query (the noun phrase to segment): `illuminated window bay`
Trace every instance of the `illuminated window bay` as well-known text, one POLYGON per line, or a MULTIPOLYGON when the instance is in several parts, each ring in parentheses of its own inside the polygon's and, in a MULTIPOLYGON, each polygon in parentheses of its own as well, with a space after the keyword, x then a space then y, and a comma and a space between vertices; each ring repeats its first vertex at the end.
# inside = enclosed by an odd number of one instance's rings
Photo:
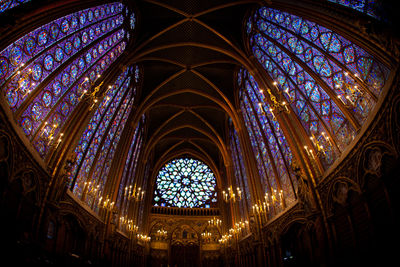
MULTIPOLYGON (((91 186, 98 186, 100 190, 104 185, 105 180, 104 178, 108 173, 110 162, 115 151, 115 147, 118 143, 120 136, 133 103, 135 92, 130 90, 130 87, 133 82, 131 76, 135 68, 131 67, 124 72, 119 76, 114 84, 107 92, 106 96, 100 104, 83 133, 75 150, 77 157, 77 162, 72 170, 70 178, 70 183, 74 183, 73 193, 80 197, 85 189, 85 182, 91 180, 91 186), (101 173, 104 177, 99 177, 101 173), (110 160, 106 160, 108 156, 110 160), (76 179, 75 183, 72 179, 76 179), (108 164, 103 164, 108 161, 108 164)), ((99 192, 97 198, 101 197, 99 192)))
MULTIPOLYGON (((281 96, 280 101, 286 103, 287 107, 303 127, 311 142, 304 147, 311 158, 318 157, 326 168, 332 164, 353 140, 375 106, 388 79, 390 72, 389 68, 372 55, 357 44, 326 27, 292 14, 267 7, 262 7, 255 11, 249 18, 247 22, 247 31, 250 48, 255 57, 265 70, 266 75, 275 94, 281 96)), ((256 87, 252 86, 256 90, 249 90, 243 99, 256 106, 263 100, 263 96, 256 87)), ((252 120, 250 113, 248 119, 250 124, 252 120)), ((250 108, 251 104, 246 104, 246 109, 250 108)), ((254 137, 257 138, 257 131, 254 131, 254 137)), ((252 107, 257 113, 260 109, 252 107)), ((243 87, 250 87, 247 82, 243 87)))
POLYGON ((231 155, 233 162, 234 171, 236 182, 235 180, 235 185, 240 188, 243 188, 244 193, 245 193, 244 197, 244 201, 239 201, 239 210, 242 218, 247 218, 247 213, 250 209, 251 205, 251 197, 250 199, 251 194, 249 189, 248 180, 245 167, 244 162, 243 154, 241 149, 238 134, 230 121, 230 143, 231 155))
POLYGON ((87 98, 88 93, 92 92, 96 83, 125 50, 126 44, 125 38, 129 29, 122 26, 125 18, 123 10, 126 9, 122 3, 116 2, 97 6, 75 12, 59 18, 37 28, 8 45, 0 54, 0 85, 6 100, 17 121, 40 155, 44 158, 52 151, 58 148, 63 139, 63 132, 68 126, 69 119, 80 102, 87 98))
POLYGON ((178 159, 175 159, 167 163, 162 167, 157 176, 155 192, 154 193, 154 205, 157 206, 173 207, 188 208, 210 208, 217 200, 217 194, 215 190, 216 184, 215 176, 209 167, 201 161, 190 158, 182 158, 178 159))
POLYGON ((240 104, 246 127, 248 132, 258 168, 260 178, 262 187, 265 194, 265 202, 268 207, 268 216, 273 217, 295 202, 296 198, 297 182, 290 167, 293 155, 287 141, 277 120, 273 112, 276 112, 265 102, 259 86, 253 77, 245 69, 239 70, 238 83, 240 90, 240 104))

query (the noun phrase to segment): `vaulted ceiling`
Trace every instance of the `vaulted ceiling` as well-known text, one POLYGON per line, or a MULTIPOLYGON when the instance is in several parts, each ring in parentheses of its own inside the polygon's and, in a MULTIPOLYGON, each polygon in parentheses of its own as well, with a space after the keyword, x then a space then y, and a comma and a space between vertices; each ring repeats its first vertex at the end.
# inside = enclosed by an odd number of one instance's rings
POLYGON ((255 1, 230 1, 225 0, 211 1, 149 1, 136 1, 134 8, 137 15, 137 25, 133 43, 128 49, 129 56, 125 61, 140 63, 144 75, 141 93, 135 119, 132 123, 136 123, 142 114, 146 114, 148 130, 146 157, 154 151, 155 161, 161 163, 177 154, 187 153, 201 158, 216 167, 223 166, 227 156, 226 143, 228 116, 236 122, 235 91, 235 73, 240 65, 245 64, 246 60, 242 38, 243 21, 247 11, 254 5, 255 1))
MULTIPOLYGON (((248 110, 239 107, 236 81, 237 77, 236 72, 242 67, 261 84, 253 87, 253 91, 261 94, 260 98, 267 104, 286 105, 286 101, 277 102, 275 95, 280 94, 284 89, 274 85, 274 81, 278 77, 271 78, 274 74, 265 69, 260 60, 259 55, 256 51, 248 51, 246 41, 250 36, 245 37, 246 18, 252 10, 260 6, 269 5, 280 10, 288 10, 294 14, 299 13, 307 19, 314 14, 320 20, 325 15, 317 10, 321 7, 332 6, 324 1, 302 1, 298 2, 289 0, 281 1, 239 0, 234 1, 226 0, 203 1, 193 0, 182 1, 152 0, 122 1, 124 3, 108 3, 113 1, 107 0, 108 6, 113 6, 120 19, 113 21, 112 28, 103 23, 105 30, 108 26, 107 34, 111 33, 114 24, 118 24, 119 30, 127 32, 129 36, 122 41, 118 49, 121 54, 124 49, 123 55, 117 58, 113 56, 114 63, 104 75, 100 75, 100 69, 96 69, 97 76, 93 68, 90 73, 91 93, 87 95, 87 90, 83 90, 84 84, 90 78, 79 75, 80 81, 76 80, 74 86, 68 87, 68 96, 82 95, 78 104, 66 97, 62 105, 74 107, 73 114, 67 112, 62 121, 56 111, 60 103, 58 94, 52 93, 55 96, 52 103, 51 92, 44 92, 51 96, 40 100, 39 93, 46 90, 49 83, 56 81, 56 75, 63 73, 62 82, 66 87, 69 81, 69 72, 67 68, 61 69, 53 68, 54 57, 50 54, 45 56, 50 59, 50 64, 46 65, 51 75, 37 85, 32 82, 32 87, 36 88, 33 92, 22 86, 20 81, 35 81, 41 78, 43 61, 40 57, 45 53, 41 50, 48 38, 40 37, 38 53, 33 56, 28 55, 22 60, 23 51, 18 42, 22 43, 22 39, 15 43, 17 53, 7 56, 8 50, 4 50, 0 62, 3 67, 0 77, 5 77, 9 74, 16 73, 8 81, 4 80, 7 84, 6 93, 8 102, 15 112, 14 119, 19 122, 31 142, 40 153, 42 158, 51 168, 57 166, 53 173, 58 173, 64 164, 60 163, 67 158, 73 158, 79 156, 79 161, 74 167, 74 172, 70 175, 71 185, 77 184, 82 188, 87 188, 86 180, 96 179, 93 174, 96 168, 106 170, 102 175, 106 179, 111 177, 105 186, 107 190, 116 188, 120 181, 122 169, 129 165, 131 150, 125 147, 132 140, 133 132, 141 119, 145 116, 145 128, 144 140, 140 155, 142 163, 151 163, 147 166, 152 168, 153 172, 149 177, 129 171, 129 175, 136 177, 136 181, 130 181, 125 183, 142 183, 144 178, 154 179, 154 173, 160 168, 162 164, 174 157, 181 155, 190 155, 203 161, 216 171, 217 179, 234 175, 223 175, 234 170, 225 166, 232 166, 228 143, 230 120, 237 130, 250 126, 243 122, 250 116, 248 110), (104 93, 120 94, 122 86, 110 86, 116 80, 126 66, 132 66, 137 64, 141 70, 141 81, 133 101, 129 102, 129 112, 123 111, 122 104, 117 108, 117 104, 108 104, 108 99, 104 93), (123 113, 129 118, 127 124, 133 127, 125 130, 123 134, 115 134, 118 126, 121 132, 126 125, 123 113), (104 109, 91 109, 99 99, 105 102, 104 109), (264 98, 263 88, 269 88, 270 99, 264 98), (135 18, 135 28, 128 19, 133 11, 135 18), (98 149, 100 145, 110 149, 101 154, 98 149), (90 168, 82 168, 82 162, 90 162, 90 168), (34 75, 31 75, 30 64, 35 66, 34 75), (109 114, 114 114, 107 117, 103 114, 106 107, 109 114), (9 60, 4 55, 11 58, 11 68, 8 72, 9 60), (87 175, 79 175, 83 169, 87 169, 87 175), (117 118, 118 121, 114 119, 114 127, 110 127, 112 118, 117 118), (119 141, 119 136, 124 142, 114 147, 119 141), (33 107, 28 110, 28 104, 34 102, 33 107), (308 9, 300 9, 302 5, 308 5, 308 9), (95 117, 92 124, 88 124, 88 120, 95 117), (99 127, 92 131, 93 125, 99 125, 99 127), (18 84, 18 90, 14 90, 14 84, 18 84), (36 123, 32 131, 32 120, 36 123), (246 116, 240 115, 242 109, 246 116), (114 88, 114 92, 105 88, 114 88), (16 71, 19 67, 23 72, 16 71), (25 108, 28 115, 24 116, 25 108), (130 109, 132 102, 135 106, 130 109), (104 124, 100 124, 100 120, 104 121, 104 124), (59 135, 56 139, 52 135, 59 135), (114 143, 111 149, 110 143, 114 143), (304 13, 310 11, 309 15, 304 13), (78 176, 83 178, 77 180, 78 176), (86 134, 81 134, 87 130, 86 134), (42 106, 46 108, 42 110, 42 106)), ((267 139, 267 134, 276 138, 271 141, 262 140, 261 144, 249 140, 250 132, 247 136, 247 131, 239 131, 240 140, 246 160, 254 157, 249 149, 256 147, 260 151, 262 146, 268 149, 264 142, 269 144, 268 159, 260 164, 247 161, 246 171, 251 172, 257 168, 261 171, 274 160, 275 155, 271 149, 273 142, 279 142, 282 161, 284 156, 282 150, 283 145, 288 148, 286 157, 298 160, 304 169, 309 170, 311 176, 317 175, 310 157, 316 154, 317 158, 315 168, 321 172, 337 158, 343 150, 335 154, 334 150, 328 149, 320 153, 322 147, 317 141, 313 144, 314 133, 319 133, 319 137, 331 147, 329 139, 319 130, 330 131, 331 139, 335 141, 333 135, 340 132, 345 146, 356 136, 353 132, 359 131, 369 111, 360 105, 364 113, 361 121, 356 121, 350 101, 345 102, 339 97, 345 97, 344 91, 351 91, 351 98, 358 99, 358 90, 346 90, 347 86, 354 84, 355 88, 360 84, 366 88, 370 75, 372 80, 376 81, 383 85, 389 74, 389 69, 382 63, 379 68, 384 69, 379 77, 375 72, 363 71, 365 67, 363 62, 374 60, 374 56, 363 52, 356 57, 353 53, 348 59, 352 62, 343 63, 324 47, 313 44, 314 40, 310 40, 298 33, 294 34, 296 38, 303 41, 306 46, 314 47, 316 52, 313 56, 313 65, 307 64, 298 56, 286 46, 280 44, 281 40, 262 32, 264 37, 258 41, 264 44, 267 40, 274 47, 279 45, 288 55, 285 62, 290 62, 298 64, 297 70, 301 79, 305 72, 309 73, 310 77, 308 85, 319 84, 313 87, 312 94, 308 92, 303 92, 300 87, 304 85, 304 78, 295 84, 291 85, 292 92, 300 95, 307 94, 307 97, 294 98, 293 94, 289 96, 301 104, 298 108, 294 101, 290 107, 291 111, 286 107, 288 115, 283 114, 276 119, 273 113, 269 114, 272 119, 264 118, 271 125, 275 125, 272 121, 276 122, 275 128, 269 132, 260 130, 261 134, 254 139, 267 139), (347 77, 345 70, 351 72, 353 59, 359 69, 351 78, 339 79, 334 89, 333 83, 329 86, 322 76, 327 75, 329 79, 334 78, 329 63, 333 66, 343 66, 334 70, 344 77, 347 77), (320 129, 309 121, 309 117, 314 113, 318 115, 318 121, 322 121, 321 117, 326 116, 320 129), (304 111, 303 98, 316 104, 307 104, 309 110, 314 110, 308 112, 304 111), (326 167, 321 163, 326 153, 330 160, 326 167), (365 81, 357 81, 361 78, 356 78, 358 74, 366 75, 365 81), (329 123, 333 124, 336 133, 324 124, 329 123), (321 61, 325 55, 323 73, 321 72, 321 61), (329 118, 333 114, 339 114, 339 119, 329 118), (342 93, 337 86, 343 87, 344 83, 346 87, 342 93), (323 105, 325 114, 321 111, 318 105, 323 105), (351 124, 352 128, 347 132, 347 124, 351 124), (313 147, 309 152, 306 146, 313 147), (283 139, 277 139, 278 133, 283 139), (283 137, 284 136, 288 139, 287 144, 283 137), (345 130, 339 131, 342 126, 345 130), (334 104, 334 108, 329 107, 334 104)), ((64 39, 58 36, 59 26, 67 26, 62 28, 68 35, 69 25, 68 19, 61 18, 65 13, 78 11, 98 5, 98 1, 90 0, 81 2, 76 0, 50 2, 50 0, 37 0, 42 1, 43 7, 39 4, 33 8, 34 2, 23 5, 2 17, 0 19, 4 20, 8 15, 11 19, 5 27, 8 31, 1 37, 8 46, 10 40, 25 38, 24 44, 36 44, 33 38, 28 37, 28 33, 33 34, 32 30, 43 33, 47 36, 47 32, 39 27, 48 27, 43 25, 50 22, 55 26, 51 32, 54 36, 49 47, 55 50, 55 45, 60 45, 64 39), (58 18, 60 25, 53 23, 58 18), (20 25, 13 27, 12 23, 20 25)), ((333 36, 334 31, 325 33, 326 29, 322 26, 314 32, 315 38, 323 39, 325 45, 333 43, 326 36, 333 36)), ((67 62, 63 63, 63 68, 70 64, 73 58, 77 58, 85 53, 86 61, 91 61, 91 52, 85 48, 69 58, 67 62)), ((115 11, 94 8, 96 19, 111 15, 115 11)), ((335 49, 342 51, 341 58, 345 54, 347 47, 351 42, 345 39, 340 39, 346 45, 341 45, 337 41, 335 49)), ((80 27, 85 30, 89 29, 84 12, 80 16, 80 27)), ((218 190, 235 183, 228 181, 220 180, 218 184, 218 190)), ((325 22, 330 27, 336 28, 333 17, 326 16, 325 22)), ((265 116, 265 108, 260 101, 259 104, 262 109, 251 108, 252 115, 256 110, 265 116)), ((284 173, 289 173, 289 160, 285 159, 284 173)), ((298 20, 293 17, 286 17, 295 25, 298 20)), ((71 20, 71 25, 79 25, 76 17, 71 20)), ((73 33, 76 38, 78 48, 80 44, 78 33, 73 33)), ((273 176, 278 177, 278 167, 275 166, 273 176)), ((127 90, 131 88, 128 81, 122 90, 127 90)), ((143 164, 137 168, 142 174, 145 164, 143 164)), ((378 100, 381 87, 373 97, 378 100)), ((283 25, 278 26, 285 32, 290 32, 283 25)), ((352 45, 350 50, 358 50, 357 45, 352 45)), ((246 29, 251 29, 251 33, 255 32, 254 27, 247 27, 246 29)), ((258 118, 254 119, 259 122, 258 129, 262 126, 258 118)), ((271 56, 276 64, 282 64, 271 56)), ((151 185, 142 184, 151 190, 151 185)), ((126 34, 118 34, 120 39, 126 34)), ((66 51, 71 51, 71 43, 66 51)), ((115 97, 115 103, 119 102, 119 98, 115 97)), ((95 55, 98 56, 98 51, 94 49, 95 55)), ((286 69, 283 76, 288 76, 286 69)), ((339 35, 335 36, 335 40, 339 39, 339 35)), ((89 67, 87 63, 82 69, 89 67)), ((94 36, 94 26, 91 30, 94 36)), ((350 97, 348 92, 345 99, 350 97)), ((305 28, 311 27, 313 22, 305 28)), ((95 30, 101 32, 100 27, 95 30)), ((39 41, 39 34, 35 38, 39 41)), ((370 106, 372 110, 375 102, 370 106)), ((130 162, 137 162, 136 158, 130 162)), ((365 90, 371 95, 370 90, 365 90)), ((100 50, 104 53, 104 47, 100 50)), ((267 154, 266 150, 261 152, 267 154)), ((292 36, 291 33, 285 36, 292 36)), ((256 23, 253 19, 251 23, 256 23)), ((136 166, 131 168, 136 170, 136 166)), ((262 172, 260 176, 265 176, 262 172)), ((13 49, 10 45, 9 50, 13 49)), ((84 65, 83 55, 82 59, 84 65)))

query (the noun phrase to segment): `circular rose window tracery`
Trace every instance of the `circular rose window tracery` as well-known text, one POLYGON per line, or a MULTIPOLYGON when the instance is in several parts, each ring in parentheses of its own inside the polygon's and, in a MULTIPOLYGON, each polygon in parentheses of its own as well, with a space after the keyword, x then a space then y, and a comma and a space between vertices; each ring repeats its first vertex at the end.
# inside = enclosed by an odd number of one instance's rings
POLYGON ((216 184, 214 175, 210 168, 205 164, 198 160, 190 158, 181 158, 179 159, 175 159, 167 163, 162 167, 157 176, 156 185, 153 202, 154 206, 156 206, 190 208, 210 208, 217 200, 215 188, 216 184))

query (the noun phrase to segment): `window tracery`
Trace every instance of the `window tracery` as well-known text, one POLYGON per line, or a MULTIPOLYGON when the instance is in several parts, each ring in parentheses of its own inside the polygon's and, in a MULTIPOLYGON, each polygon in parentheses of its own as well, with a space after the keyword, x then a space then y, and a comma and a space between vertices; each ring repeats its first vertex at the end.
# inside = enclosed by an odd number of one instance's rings
MULTIPOLYGON (((365 50, 329 29, 297 16, 270 8, 264 7, 257 10, 247 23, 247 32, 252 52, 271 78, 271 82, 289 104, 292 111, 296 114, 312 142, 317 154, 326 166, 330 166, 353 139, 375 105, 380 94, 389 76, 389 69, 377 60, 365 50)), ((307 153, 313 153, 307 148, 307 153)))
POLYGON ((205 164, 198 160, 190 158, 181 158, 179 159, 175 159, 169 162, 162 167, 157 176, 156 185, 153 201, 155 206, 160 206, 186 208, 193 208, 197 207, 206 208, 210 208, 212 204, 217 202, 217 194, 215 190, 216 183, 214 175, 210 168, 205 164))
POLYGON ((142 199, 144 192, 141 188, 137 186, 137 181, 135 177, 138 165, 138 161, 142 146, 143 138, 143 127, 144 119, 137 127, 136 127, 128 153, 126 160, 122 177, 121 182, 119 186, 117 199, 116 203, 116 207, 119 209, 120 217, 127 218, 129 212, 129 208, 136 198, 136 200, 142 199))
POLYGON ((77 146, 74 151, 76 155, 76 162, 69 177, 73 193, 78 197, 82 198, 92 209, 96 210, 103 197, 103 192, 105 184, 115 151, 134 101, 136 92, 136 83, 139 81, 132 77, 136 71, 137 67, 130 67, 120 75, 112 87, 108 90, 106 95, 94 114, 82 135, 77 146))
POLYGON ((239 208, 241 215, 241 217, 244 221, 247 217, 248 211, 250 210, 251 204, 251 195, 248 184, 248 178, 246 174, 246 171, 244 163, 243 154, 241 150, 240 144, 237 133, 234 128, 232 124, 230 126, 230 147, 234 170, 234 176, 236 181, 236 185, 240 188, 243 188, 244 192, 244 197, 242 202, 241 200, 239 204, 239 208))
POLYGON ((242 69, 239 73, 238 79, 240 94, 240 103, 241 109, 257 163, 262 186, 265 194, 265 203, 269 205, 271 209, 268 211, 269 216, 273 216, 280 212, 295 201, 296 197, 297 182, 294 177, 291 171, 290 166, 292 159, 292 153, 280 126, 270 108, 268 104, 264 103, 264 99, 260 90, 259 86, 255 80, 246 70, 242 69), (263 103, 267 106, 264 111, 257 103, 263 103))
POLYGON ((55 20, 32 31, 11 44, 0 53, 0 82, 7 101, 16 119, 20 124, 24 132, 42 157, 48 154, 52 146, 57 147, 62 138, 62 130, 78 103, 83 100, 85 94, 90 91, 96 81, 123 52, 126 45, 125 41, 126 31, 122 26, 125 18, 123 14, 124 6, 120 3, 116 2, 90 8, 76 12, 55 20))

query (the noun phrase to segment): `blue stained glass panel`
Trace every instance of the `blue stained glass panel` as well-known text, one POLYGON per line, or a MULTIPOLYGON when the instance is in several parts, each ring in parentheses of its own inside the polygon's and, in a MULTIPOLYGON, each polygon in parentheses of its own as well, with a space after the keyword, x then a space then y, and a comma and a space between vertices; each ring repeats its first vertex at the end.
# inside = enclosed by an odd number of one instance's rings
POLYGON ((89 72, 100 76, 118 57, 124 51, 126 44, 120 40, 126 35, 121 26, 124 19, 122 15, 123 5, 117 2, 82 10, 55 20, 34 30, 12 43, 0 53, 0 83, 12 111, 17 111, 26 99, 30 101, 24 105, 24 110, 19 110, 20 114, 16 119, 20 122, 24 132, 28 135, 42 157, 48 152, 51 141, 43 139, 54 129, 49 129, 49 125, 55 126, 54 137, 60 134, 62 127, 77 104, 82 91, 76 81, 85 75, 89 76, 89 72), (86 46, 88 51, 93 52, 94 57, 90 64, 86 64, 82 55, 77 54, 86 46), (80 41, 84 32, 91 32, 91 39, 84 44, 80 41), (51 73, 56 73, 51 80, 47 81, 45 86, 40 85, 51 73), (98 15, 91 18, 91 23, 86 19, 94 10, 98 15), (27 97, 33 92, 35 92, 34 98, 27 97), (69 58, 69 65, 64 64, 69 58), (114 10, 114 12, 104 12, 107 10, 114 10), (98 50, 100 44, 102 49, 98 50))
POLYGON ((52 95, 49 91, 45 91, 42 98, 44 105, 44 106, 48 108, 51 104, 52 99, 52 95))
MULTIPOLYGON (((62 120, 62 121, 59 126, 55 131, 55 134, 59 133, 60 129, 63 125, 66 120, 73 110, 74 109, 70 107, 75 107, 78 102, 78 96, 82 96, 82 90, 83 90, 80 86, 84 80, 84 73, 82 73, 82 70, 79 70, 81 75, 80 82, 70 89, 69 94, 70 95, 65 95, 64 98, 61 103, 68 102, 69 108, 67 113, 65 114, 60 111, 60 107, 58 105, 55 111, 56 113, 59 112, 63 115, 62 120)), ((119 56, 123 49, 120 53, 118 47, 124 46, 124 43, 121 43, 117 45, 106 54, 105 53, 104 57, 108 57, 111 52, 116 51, 119 56)), ((99 74, 102 74, 109 66, 113 61, 110 61, 108 65, 107 64, 103 70, 102 68, 99 74)), ((96 68, 97 67, 99 63, 92 65, 92 69, 96 68)), ((35 129, 37 129, 38 124, 37 126, 35 123, 35 129)), ((54 115, 49 119, 52 120, 54 116, 54 115)), ((43 111, 47 113, 48 110, 43 111)), ((46 146, 46 150, 47 152, 47 148, 46 146)))
POLYGON ((0 3, 0 13, 1 13, 7 10, 11 9, 20 5, 32 1, 30 0, 1 0, 0 3))
MULTIPOLYGON (((97 153, 98 145, 110 122, 112 114, 116 111, 118 106, 124 95, 125 91, 129 86, 124 86, 125 90, 119 90, 123 84, 129 84, 129 80, 127 76, 129 72, 127 69, 123 74, 120 75, 114 84, 107 92, 106 96, 100 104, 91 120, 90 121, 79 142, 75 150, 77 157, 77 163, 71 172, 70 180, 72 184, 72 179, 77 175, 80 169, 84 172, 88 173, 90 170, 90 162, 93 162, 96 151, 97 153), (87 149, 83 150, 85 146, 79 145, 83 143, 90 143, 87 149)), ((83 186, 82 182, 87 178, 80 174, 75 182, 74 193, 80 195, 83 186)))
MULTIPOLYGON (((282 192, 286 205, 293 204, 296 198, 295 193, 295 188, 297 188, 297 184, 294 180, 289 167, 292 161, 292 154, 288 144, 280 126, 267 103, 264 103, 264 97, 254 77, 244 70, 239 71, 242 83, 241 89, 241 109, 245 119, 245 123, 249 133, 253 150, 255 153, 258 164, 259 173, 263 181, 264 191, 269 197, 265 198, 274 203, 271 197, 276 197, 278 192, 282 192)), ((275 205, 273 211, 271 210, 270 216, 277 214, 281 209, 283 205, 275 205)), ((286 84, 285 79, 281 79, 281 84, 286 84)))
POLYGON ((47 31, 43 30, 38 34, 37 39, 37 44, 40 46, 42 46, 46 44, 47 43, 48 35, 47 31))
POLYGON ((0 79, 5 77, 7 75, 8 67, 9 64, 7 59, 3 57, 0 57, 0 79))
POLYGON ((321 133, 328 132, 330 136, 338 137, 329 145, 326 164, 329 166, 337 156, 349 143, 355 135, 354 127, 352 121, 357 120, 359 125, 364 122, 375 104, 374 96, 377 99, 388 76, 389 72, 388 68, 360 47, 332 31, 322 26, 294 15, 267 7, 262 7, 249 20, 251 25, 255 25, 249 33, 250 45, 257 59, 277 84, 277 88, 281 91, 297 115, 307 133, 311 131, 323 141, 321 133), (351 116, 351 120, 346 117, 351 116))
POLYGON ((327 0, 327 1, 335 3, 351 8, 355 10, 366 14, 372 17, 379 19, 378 13, 379 9, 378 1, 372 0, 327 0))
POLYGON ((27 135, 30 134, 30 133, 32 129, 32 122, 29 118, 25 118, 22 122, 21 124, 24 131, 27 135))
POLYGON ((58 38, 59 30, 59 26, 55 23, 51 25, 50 30, 50 35, 54 41, 55 39, 56 41, 57 36, 58 38))
POLYGON ((49 71, 53 68, 54 59, 52 55, 47 55, 44 59, 44 68, 49 71))
POLYGON ((22 48, 20 46, 16 46, 11 50, 10 59, 11 63, 15 66, 19 65, 22 61, 22 54, 23 56, 22 48))

